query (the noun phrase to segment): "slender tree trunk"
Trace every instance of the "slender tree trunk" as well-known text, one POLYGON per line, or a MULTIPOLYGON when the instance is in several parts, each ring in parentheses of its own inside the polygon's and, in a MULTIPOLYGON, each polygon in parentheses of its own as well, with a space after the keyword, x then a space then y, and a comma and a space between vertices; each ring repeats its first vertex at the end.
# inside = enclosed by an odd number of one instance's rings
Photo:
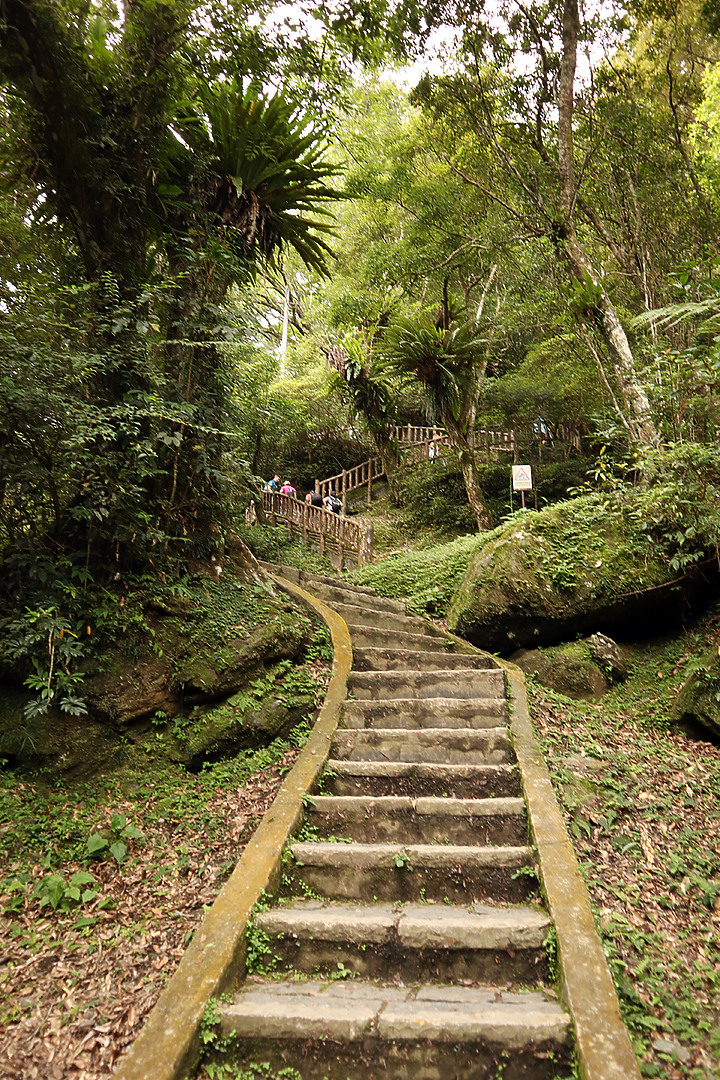
POLYGON ((476 464, 474 451, 452 415, 443 416, 444 425, 448 434, 451 444, 458 454, 464 482, 469 503, 476 519, 479 531, 486 531, 492 529, 493 525, 482 492, 476 464))
POLYGON ((560 182, 560 249, 574 278, 582 282, 589 276, 600 289, 600 298, 593 308, 592 315, 597 324, 614 366, 619 388, 626 404, 632 427, 638 441, 655 442, 658 436, 651 416, 648 398, 634 378, 632 351, 615 308, 602 286, 578 240, 575 228, 575 211, 577 195, 574 173, 574 143, 573 139, 574 85, 579 24, 578 0, 565 0, 563 15, 563 53, 561 61, 558 103, 558 162, 560 182))
POLYGON ((397 506, 400 500, 399 479, 399 462, 395 440, 385 431, 374 431, 372 436, 378 451, 388 483, 391 500, 397 506))

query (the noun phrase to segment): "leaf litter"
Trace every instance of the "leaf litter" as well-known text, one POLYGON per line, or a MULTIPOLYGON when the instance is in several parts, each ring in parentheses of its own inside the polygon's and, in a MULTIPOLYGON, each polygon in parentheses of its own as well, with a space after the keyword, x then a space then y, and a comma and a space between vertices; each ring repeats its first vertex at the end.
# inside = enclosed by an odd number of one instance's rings
MULTIPOLYGON (((300 751, 290 747, 275 763, 263 768, 240 786, 213 790, 195 824, 192 805, 186 813, 175 814, 163 783, 145 785, 137 798, 113 797, 112 811, 127 815, 144 839, 128 841, 128 856, 120 865, 111 857, 98 862, 80 858, 62 861, 63 877, 88 869, 99 886, 96 898, 68 911, 40 905, 33 886, 48 875, 47 859, 31 861, 18 857, 2 866, 4 892, 0 899, 0 1079, 13 1080, 102 1080, 111 1076, 173 972, 208 906, 212 903, 300 751)), ((38 788, 29 783, 17 785, 16 798, 25 811, 38 799, 38 788)), ((12 819, 0 823, 0 831, 13 830, 12 819)))
POLYGON ((720 746, 695 732, 689 734, 668 722, 672 703, 684 681, 698 647, 696 638, 685 636, 632 649, 633 665, 628 683, 613 689, 600 703, 575 702, 529 681, 531 712, 586 882, 623 1012, 644 1076, 673 1080, 717 1080, 720 1075, 720 746))

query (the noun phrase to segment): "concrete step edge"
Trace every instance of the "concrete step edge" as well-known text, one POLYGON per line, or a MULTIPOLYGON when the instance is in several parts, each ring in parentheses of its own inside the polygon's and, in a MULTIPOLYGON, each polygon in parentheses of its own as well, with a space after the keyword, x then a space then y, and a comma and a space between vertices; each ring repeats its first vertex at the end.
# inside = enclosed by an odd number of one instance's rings
POLYGON ((481 846, 434 844, 365 844, 353 842, 308 841, 291 844, 290 850, 296 862, 301 865, 328 866, 353 866, 357 868, 397 868, 399 855, 409 867, 426 868, 453 866, 461 863, 465 868, 494 866, 499 867, 518 867, 532 863, 532 850, 526 846, 481 846))
POLYGON ((289 936, 326 942, 375 945, 394 943, 409 949, 421 950, 429 948, 446 950, 539 949, 543 947, 551 922, 547 914, 529 905, 508 905, 497 907, 478 903, 469 907, 432 903, 407 903, 403 904, 302 901, 298 900, 259 914, 255 920, 256 927, 271 936, 289 936))
POLYGON ((342 983, 317 983, 294 984, 280 981, 266 987, 248 983, 237 995, 234 1003, 221 1006, 221 1027, 225 1034, 235 1031, 240 1037, 288 1039, 327 1039, 340 1042, 355 1042, 372 1036, 383 1041, 458 1043, 495 1042, 515 1051, 548 1041, 564 1046, 570 1038, 570 1019, 559 1005, 537 990, 520 993, 490 989, 424 986, 419 988, 397 988, 349 980, 342 983))
POLYGON ((432 777, 452 779, 471 779, 482 776, 505 776, 517 773, 518 769, 517 764, 469 764, 380 761, 356 761, 341 759, 328 759, 326 766, 328 770, 340 776, 382 776, 413 777, 426 775, 432 777))
POLYGON ((398 815, 411 813, 418 816, 459 817, 485 817, 497 815, 510 816, 525 814, 524 799, 516 797, 478 798, 458 798, 434 796, 423 796, 415 797, 399 795, 373 796, 351 796, 315 795, 307 808, 310 815, 341 814, 348 818, 361 817, 370 814, 398 815))
POLYGON ((494 741, 510 744, 509 727, 499 725, 494 727, 480 728, 433 728, 429 727, 417 728, 383 728, 379 727, 365 728, 338 728, 333 738, 334 743, 376 742, 380 740, 414 743, 424 745, 442 743, 456 743, 462 739, 479 745, 494 741))

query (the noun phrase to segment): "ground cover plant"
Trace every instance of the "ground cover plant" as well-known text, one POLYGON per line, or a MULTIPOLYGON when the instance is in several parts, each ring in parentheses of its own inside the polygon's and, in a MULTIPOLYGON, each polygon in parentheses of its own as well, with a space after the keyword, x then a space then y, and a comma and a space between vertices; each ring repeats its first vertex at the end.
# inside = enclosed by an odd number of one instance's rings
POLYGON ((348 579, 357 584, 372 587, 381 595, 406 599, 408 614, 428 613, 440 617, 444 616, 451 598, 465 575, 470 558, 477 548, 477 536, 473 534, 459 537, 447 543, 394 553, 379 561, 368 565, 348 574, 348 579))
POLYGON ((530 683, 531 711, 589 890, 601 936, 643 1075, 668 1080, 710 1080, 720 1074, 720 746, 691 735, 669 722, 673 701, 704 641, 720 638, 720 621, 716 618, 699 630, 632 649, 633 665, 629 682, 612 690, 600 703, 577 702, 530 683))
MULTIPOLYGON (((0 776, 0 987, 3 1003, 0 1019, 0 1078, 99 1080, 111 1076, 120 1056, 133 1040, 209 906, 229 874, 306 738, 308 727, 304 722, 285 740, 206 766, 197 775, 170 763, 149 762, 145 771, 134 769, 75 786, 43 774, 21 776, 8 772, 0 776)), ((315 671, 326 671, 320 658, 315 671)))

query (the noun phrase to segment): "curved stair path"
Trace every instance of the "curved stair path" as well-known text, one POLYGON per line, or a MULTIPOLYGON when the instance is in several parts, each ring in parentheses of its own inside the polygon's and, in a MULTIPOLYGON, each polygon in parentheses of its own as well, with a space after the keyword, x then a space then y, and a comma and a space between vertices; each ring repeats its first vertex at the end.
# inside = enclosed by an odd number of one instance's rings
MULTIPOLYGON (((254 1061, 269 1078, 291 1067, 306 1080, 558 1080, 573 1076, 576 1061, 585 1080, 639 1080, 639 1073, 594 925, 587 896, 527 714, 523 675, 429 623, 406 615, 403 605, 358 587, 292 569, 270 567, 330 607, 338 625, 349 628, 354 660, 339 726, 323 710, 306 747, 118 1074, 119 1080, 181 1080, 196 1046, 203 1002, 234 983, 237 991, 219 1004, 221 1031, 231 1038, 222 1060, 244 1068, 254 1061), (256 908, 249 939, 266 946, 265 970, 246 974, 240 934, 262 888, 275 899, 256 908), (559 946, 560 996, 550 961, 553 941, 559 946), (307 790, 303 827, 297 831, 302 792, 307 790), (280 876, 280 847, 290 832, 295 836, 286 847, 280 876)), ((333 682, 327 698, 339 696, 333 682)))
POLYGON ((342 615, 350 630, 354 659, 343 713, 317 793, 308 802, 303 835, 290 846, 280 901, 255 917, 255 931, 265 935, 273 962, 267 974, 250 976, 229 1004, 221 1007, 223 1033, 235 1035, 239 1059, 295 1068, 306 1080, 370 1080, 379 1076, 410 1080, 532 1077, 536 1080, 571 1076, 574 1051, 572 1021, 553 988, 546 944, 553 936, 552 921, 538 899, 534 853, 529 845, 527 811, 509 729, 505 676, 497 661, 419 619, 406 616, 403 604, 302 572, 300 583, 342 615))

